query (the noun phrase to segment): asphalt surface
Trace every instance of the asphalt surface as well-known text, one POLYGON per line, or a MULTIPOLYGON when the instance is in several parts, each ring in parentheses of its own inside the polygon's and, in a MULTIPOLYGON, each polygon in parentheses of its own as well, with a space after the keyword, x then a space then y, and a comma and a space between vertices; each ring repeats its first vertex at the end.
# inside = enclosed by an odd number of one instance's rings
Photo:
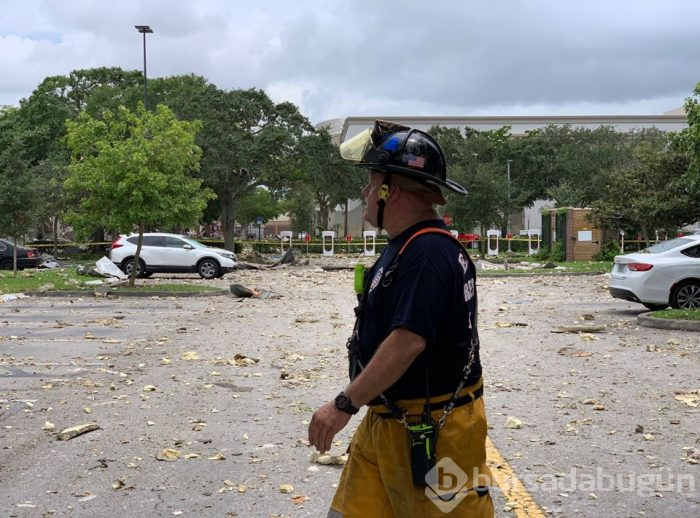
MULTIPOLYGON (((272 271, 241 271, 209 283, 224 288, 233 282, 270 291, 282 297, 265 299, 205 298, 28 298, 0 304, 0 516, 238 516, 242 517, 325 516, 341 467, 314 464, 305 441, 308 422, 314 409, 331 398, 345 385, 345 341, 352 327, 352 273, 304 266, 272 271), (55 437, 63 428, 96 422, 101 428, 64 442, 55 437), (289 494, 279 489, 284 483, 294 487, 289 494)), ((478 282, 482 349, 491 440, 548 516, 695 516, 700 505, 700 465, 689 462, 690 448, 700 449, 700 409, 675 398, 700 389, 700 333, 640 327, 635 319, 645 308, 608 297, 605 275, 582 277, 483 278, 478 282), (582 334, 551 332, 560 325, 604 325, 602 332, 582 334), (519 430, 504 427, 508 416, 523 422, 519 430)), ((517 512, 496 489, 497 516, 516 516, 517 512)), ((357 418, 340 435, 332 453, 343 454, 357 418)))

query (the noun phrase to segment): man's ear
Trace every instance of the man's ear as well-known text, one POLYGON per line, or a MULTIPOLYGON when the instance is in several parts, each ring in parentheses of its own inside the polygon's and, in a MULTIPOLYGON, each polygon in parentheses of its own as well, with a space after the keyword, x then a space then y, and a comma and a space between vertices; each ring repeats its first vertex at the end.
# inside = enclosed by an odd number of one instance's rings
POLYGON ((389 198, 386 200, 391 199, 395 201, 396 201, 400 198, 403 191, 400 186, 396 183, 392 182, 392 184, 389 191, 389 198))

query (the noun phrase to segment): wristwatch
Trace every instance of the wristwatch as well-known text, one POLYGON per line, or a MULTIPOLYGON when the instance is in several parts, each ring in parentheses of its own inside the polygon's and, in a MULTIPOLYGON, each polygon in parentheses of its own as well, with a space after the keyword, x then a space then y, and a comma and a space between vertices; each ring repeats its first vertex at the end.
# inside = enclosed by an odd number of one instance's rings
POLYGON ((354 415, 360 410, 354 406, 351 399, 349 395, 342 390, 336 397, 334 402, 337 409, 348 414, 354 415))

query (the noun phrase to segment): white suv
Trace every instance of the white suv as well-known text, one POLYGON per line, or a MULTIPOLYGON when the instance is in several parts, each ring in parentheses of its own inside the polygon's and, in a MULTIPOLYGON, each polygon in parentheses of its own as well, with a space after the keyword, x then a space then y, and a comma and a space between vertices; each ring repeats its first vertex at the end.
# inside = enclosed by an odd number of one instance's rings
MULTIPOLYGON (((236 265, 235 254, 227 250, 209 247, 182 235, 163 233, 144 233, 142 246, 136 274, 139 277, 149 277, 154 273, 170 272, 175 273, 197 272, 203 279, 211 279, 219 277, 234 270, 236 265)), ((128 236, 122 235, 111 244, 110 259, 129 276, 134 265, 134 259, 138 242, 138 234, 132 234, 128 236)))

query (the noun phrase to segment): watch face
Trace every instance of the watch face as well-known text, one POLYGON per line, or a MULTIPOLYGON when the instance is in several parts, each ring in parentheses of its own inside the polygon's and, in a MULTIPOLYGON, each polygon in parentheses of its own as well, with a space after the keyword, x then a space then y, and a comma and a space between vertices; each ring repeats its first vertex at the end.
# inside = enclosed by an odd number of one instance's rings
POLYGON ((349 414, 353 415, 358 411, 352 404, 351 398, 342 391, 335 399, 335 406, 340 410, 349 414))

